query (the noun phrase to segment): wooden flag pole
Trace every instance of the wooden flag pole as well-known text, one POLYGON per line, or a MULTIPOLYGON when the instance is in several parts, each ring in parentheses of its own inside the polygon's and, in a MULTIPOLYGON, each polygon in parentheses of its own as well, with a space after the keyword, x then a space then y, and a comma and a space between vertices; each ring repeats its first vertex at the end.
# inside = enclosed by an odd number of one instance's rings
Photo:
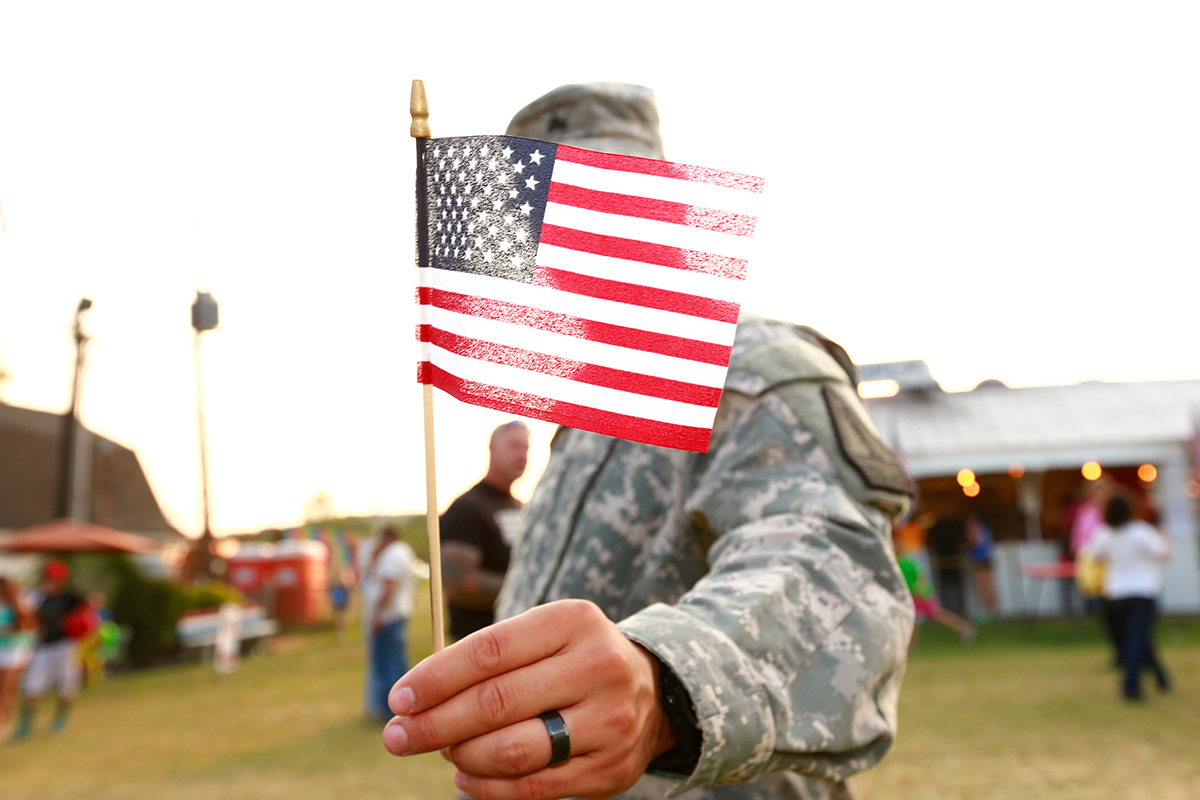
MULTIPOLYGON (((435 654, 444 648, 445 629, 440 554, 440 535, 436 481, 433 411, 433 387, 431 383, 423 383, 424 430, 427 510, 427 531, 429 550, 430 583, 433 647, 435 654)), ((416 141, 417 155, 416 202, 418 268, 428 266, 428 216, 425 187, 424 154, 426 144, 431 135, 428 119, 429 111, 423 81, 413 79, 410 97, 411 135, 416 141)))

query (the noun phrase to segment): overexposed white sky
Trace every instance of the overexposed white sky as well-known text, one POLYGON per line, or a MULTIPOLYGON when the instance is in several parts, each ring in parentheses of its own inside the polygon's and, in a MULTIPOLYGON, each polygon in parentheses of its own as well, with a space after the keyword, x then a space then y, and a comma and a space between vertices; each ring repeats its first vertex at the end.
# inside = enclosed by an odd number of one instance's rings
MULTIPOLYGON (((215 529, 220 533, 294 524, 311 495, 326 490, 339 514, 421 512, 426 501, 420 390, 414 379, 413 146, 408 134, 410 81, 425 81, 434 136, 500 133, 516 109, 559 84, 595 80, 639 82, 657 91, 668 159, 763 175, 768 189, 745 309, 810 324, 843 343, 858 362, 924 358, 946 388, 963 389, 992 376, 1017 385, 1200 376, 1195 318, 1200 285, 1200 7, 1190 2, 818 3, 652 4, 641 2, 525 7, 467 0, 446 4, 190 2, 30 3, 0 1, 0 361, 13 376, 0 392, 7 402, 58 412, 67 408, 73 363, 72 317, 80 296, 94 300, 81 416, 89 426, 138 450, 169 518, 188 534, 201 530, 191 305, 197 287, 220 302, 221 326, 202 339, 215 529)), ((439 506, 480 477, 488 430, 507 417, 436 395, 439 506)), ((535 423, 531 476, 541 468, 552 427, 535 423)))

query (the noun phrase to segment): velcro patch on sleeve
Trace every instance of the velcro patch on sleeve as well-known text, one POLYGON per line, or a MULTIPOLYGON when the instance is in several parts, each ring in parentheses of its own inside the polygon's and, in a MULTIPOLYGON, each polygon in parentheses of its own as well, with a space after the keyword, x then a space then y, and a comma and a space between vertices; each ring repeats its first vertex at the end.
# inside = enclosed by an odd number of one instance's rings
POLYGON ((873 488, 910 495, 909 481, 893 454, 863 420, 847 400, 829 386, 824 386, 823 391, 834 425, 839 445, 844 456, 862 476, 867 485, 873 488))

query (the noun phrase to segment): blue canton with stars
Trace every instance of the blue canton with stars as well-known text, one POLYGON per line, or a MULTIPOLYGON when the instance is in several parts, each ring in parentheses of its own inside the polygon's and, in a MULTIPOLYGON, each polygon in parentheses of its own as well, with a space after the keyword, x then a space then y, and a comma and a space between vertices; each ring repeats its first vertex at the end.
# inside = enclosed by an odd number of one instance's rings
POLYGON ((425 150, 430 258, 430 267, 448 270, 463 271, 531 283, 557 146, 546 142, 507 136, 475 136, 434 139, 425 150))

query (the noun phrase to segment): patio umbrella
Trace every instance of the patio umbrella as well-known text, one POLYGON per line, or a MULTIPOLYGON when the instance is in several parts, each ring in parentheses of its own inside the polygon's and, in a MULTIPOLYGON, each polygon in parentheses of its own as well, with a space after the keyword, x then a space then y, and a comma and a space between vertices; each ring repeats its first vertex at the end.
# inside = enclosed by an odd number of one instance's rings
POLYGON ((123 532, 91 523, 68 519, 59 519, 22 529, 5 537, 0 537, 0 552, 22 553, 75 552, 146 552, 159 549, 159 544, 152 539, 123 532))

